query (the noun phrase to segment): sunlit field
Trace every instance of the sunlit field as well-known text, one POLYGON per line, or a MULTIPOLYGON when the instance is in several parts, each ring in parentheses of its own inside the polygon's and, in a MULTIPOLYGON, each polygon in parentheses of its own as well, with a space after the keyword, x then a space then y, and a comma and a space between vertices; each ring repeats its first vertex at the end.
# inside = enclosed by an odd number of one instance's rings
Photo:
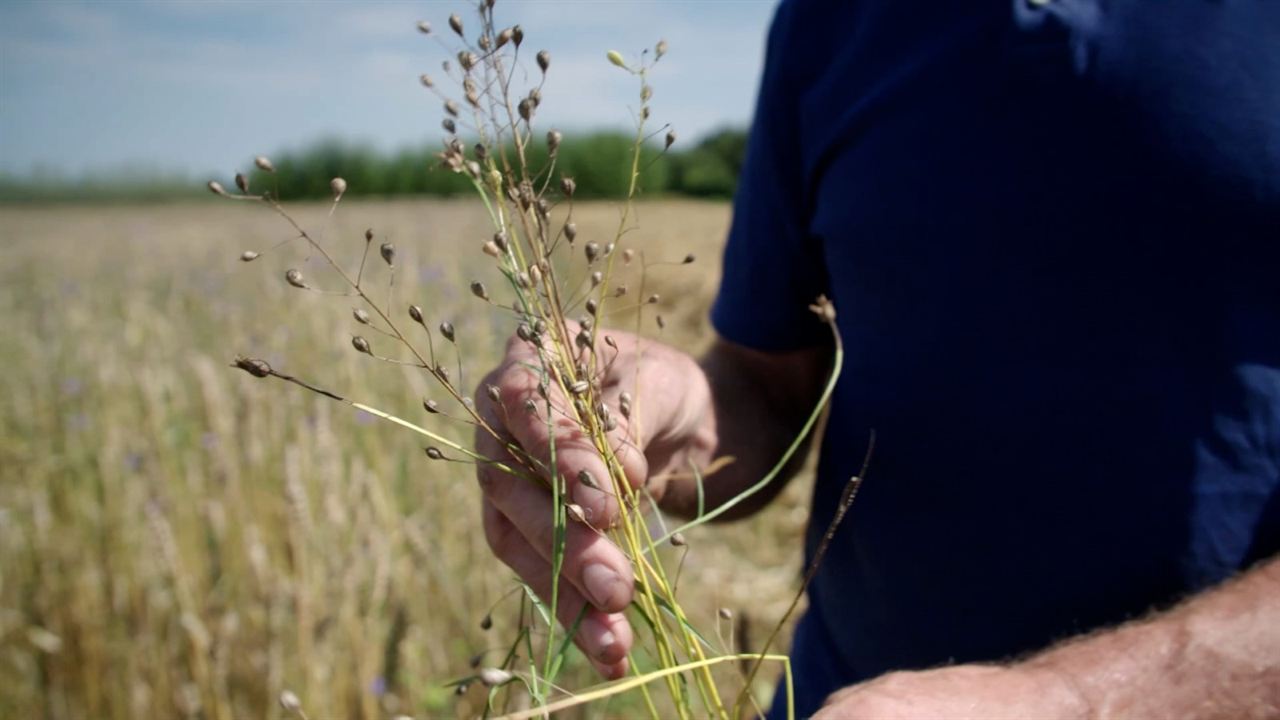
MULTIPOLYGON (((469 427, 423 411, 421 401, 436 389, 421 372, 382 363, 352 350, 351 298, 298 291, 283 282, 285 268, 299 267, 318 288, 340 286, 299 242, 264 252, 293 234, 279 216, 248 203, 211 202, 154 206, 0 207, 0 654, 0 718, 277 718, 280 691, 295 691, 313 718, 474 717, 483 709, 483 687, 458 695, 446 683, 471 672, 469 663, 481 653, 502 656, 518 622, 514 575, 491 557, 482 535, 473 465, 427 460, 420 437, 359 411, 272 379, 257 379, 228 365, 237 352, 264 358, 275 368, 465 441, 469 427), (251 264, 237 259, 245 249, 265 253, 251 264)), ((492 364, 516 320, 470 296, 470 280, 501 281, 480 248, 490 227, 477 202, 404 200, 345 202, 326 226, 327 205, 298 207, 296 217, 340 259, 358 263, 366 227, 398 248, 393 307, 420 304, 430 325, 449 320, 457 329, 462 388, 471 389, 492 364)), ((798 584, 808 482, 796 481, 770 510, 746 522, 692 530, 678 588, 686 609, 714 628, 720 607, 733 611, 708 642, 753 651, 785 610, 798 584)), ((650 261, 675 260, 648 271, 645 292, 658 292, 665 330, 647 315, 643 332, 696 353, 712 338, 706 315, 719 275, 719 250, 730 219, 727 204, 642 201, 630 243, 650 261), (677 265, 690 252, 697 262, 677 265)), ((619 210, 605 202, 574 210, 581 237, 612 238, 619 210)), ((594 683, 583 661, 562 677, 570 688, 594 683)), ((585 710, 590 718, 624 714, 606 704, 585 710)), ((633 330, 634 315, 622 315, 614 323, 633 330)))

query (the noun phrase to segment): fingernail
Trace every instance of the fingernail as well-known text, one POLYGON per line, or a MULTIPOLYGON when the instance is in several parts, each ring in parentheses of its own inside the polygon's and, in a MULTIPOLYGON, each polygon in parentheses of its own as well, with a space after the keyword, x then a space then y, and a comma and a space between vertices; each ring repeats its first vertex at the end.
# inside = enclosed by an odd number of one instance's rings
POLYGON ((613 646, 618 642, 614 632, 605 630, 597 639, 599 647, 596 654, 597 659, 604 661, 612 660, 614 655, 613 646))
POLYGON ((608 611, 617 610, 621 602, 625 587, 621 577, 616 571, 601 563, 592 563, 583 569, 583 583, 588 594, 597 608, 608 611))
POLYGON ((588 511, 588 519, 596 526, 602 528, 608 527, 611 523, 611 519, 608 514, 608 507, 609 495, 601 489, 593 488, 579 484, 574 487, 573 494, 575 502, 588 511))
POLYGON ((593 617, 584 621, 582 629, 583 638, 591 649, 591 653, 594 658, 605 665, 610 665, 616 663, 625 656, 625 649, 620 646, 617 635, 610 629, 608 624, 597 618, 593 617))

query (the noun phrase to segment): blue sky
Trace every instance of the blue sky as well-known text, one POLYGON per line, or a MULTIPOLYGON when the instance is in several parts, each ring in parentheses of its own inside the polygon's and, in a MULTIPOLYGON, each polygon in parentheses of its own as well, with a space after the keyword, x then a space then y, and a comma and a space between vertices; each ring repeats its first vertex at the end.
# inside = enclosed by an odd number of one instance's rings
MULTIPOLYGON (((447 50, 414 30, 418 20, 429 20, 440 36, 450 35, 445 22, 452 9, 470 20, 474 2, 270 2, 201 0, 193 2, 0 0, 0 171, 22 175, 38 171, 75 176, 126 169, 172 171, 196 175, 242 168, 253 155, 304 146, 324 136, 369 141, 386 150, 439 138, 440 102, 416 82, 422 71, 437 75, 447 50)), ((603 59, 610 48, 632 55, 664 38, 671 48, 654 75, 654 119, 670 123, 689 140, 725 124, 744 125, 749 121, 763 58, 764 37, 776 0, 498 0, 498 22, 523 26, 526 50, 548 49, 554 56, 537 122, 544 128, 578 129, 627 126, 636 91, 634 81, 603 59)))

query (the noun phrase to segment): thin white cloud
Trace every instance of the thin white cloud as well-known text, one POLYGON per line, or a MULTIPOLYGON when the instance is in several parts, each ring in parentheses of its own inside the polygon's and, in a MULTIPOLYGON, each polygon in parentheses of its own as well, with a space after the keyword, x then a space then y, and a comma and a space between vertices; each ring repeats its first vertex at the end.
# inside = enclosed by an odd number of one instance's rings
MULTIPOLYGON (((415 83, 420 71, 436 73, 445 50, 413 29, 417 19, 427 19, 447 38, 448 9, 466 3, 109 3, 87 4, 21 2, 0 5, 0 170, 21 173, 36 165, 55 166, 71 172, 110 168, 148 157, 170 168, 201 173, 234 164, 256 152, 303 145, 325 135, 369 139, 385 150, 439 136, 440 104, 415 83)), ((654 73, 655 119, 676 125, 687 139, 726 123, 743 124, 749 119, 771 2, 504 2, 509 17, 527 30, 526 51, 548 47, 554 55, 539 123, 569 128, 624 127, 630 122, 627 108, 636 106, 637 83, 604 60, 603 51, 613 47, 630 55, 665 37, 673 48, 654 73)))

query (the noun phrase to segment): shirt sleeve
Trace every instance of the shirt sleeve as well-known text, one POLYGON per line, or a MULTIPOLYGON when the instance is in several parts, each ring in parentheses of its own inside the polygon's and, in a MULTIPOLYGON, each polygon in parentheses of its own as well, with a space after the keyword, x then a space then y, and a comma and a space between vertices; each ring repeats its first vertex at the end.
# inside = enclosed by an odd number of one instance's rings
POLYGON ((776 11, 768 36, 766 60, 723 261, 723 280, 710 315, 714 328, 727 340, 763 351, 789 351, 825 343, 829 333, 808 307, 818 295, 829 292, 819 241, 808 233, 809 205, 803 167, 799 117, 806 76, 813 66, 806 62, 807 49, 795 2, 784 0, 776 11))

